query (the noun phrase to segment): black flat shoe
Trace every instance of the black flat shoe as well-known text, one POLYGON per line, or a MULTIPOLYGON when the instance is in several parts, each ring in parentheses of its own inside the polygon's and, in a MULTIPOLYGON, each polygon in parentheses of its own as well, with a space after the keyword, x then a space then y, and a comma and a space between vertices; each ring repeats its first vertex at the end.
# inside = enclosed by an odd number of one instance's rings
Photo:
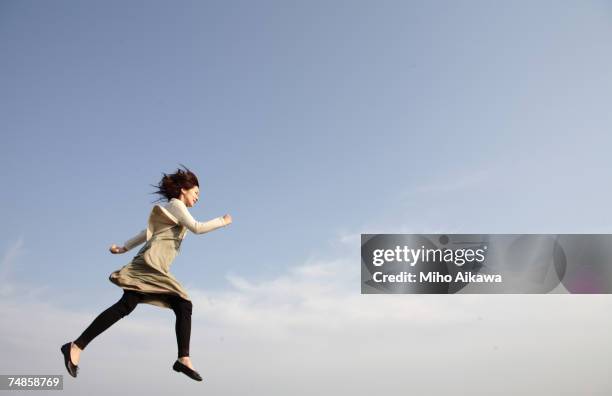
POLYGON ((172 368, 176 371, 178 372, 182 372, 191 378, 197 381, 202 381, 202 378, 198 372, 189 368, 189 367, 183 364, 179 361, 177 360, 174 364, 172 368))
POLYGON ((78 365, 74 365, 71 360, 70 355, 71 346, 71 342, 65 344, 61 347, 61 351, 64 357, 65 366, 69 374, 73 377, 77 377, 78 367, 78 365))

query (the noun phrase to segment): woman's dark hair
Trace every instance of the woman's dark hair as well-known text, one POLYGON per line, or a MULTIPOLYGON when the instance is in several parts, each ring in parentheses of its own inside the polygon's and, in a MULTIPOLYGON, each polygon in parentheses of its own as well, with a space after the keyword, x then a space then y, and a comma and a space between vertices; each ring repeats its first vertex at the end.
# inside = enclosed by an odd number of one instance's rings
POLYGON ((184 165, 180 164, 185 170, 177 169, 176 173, 169 174, 163 173, 163 176, 158 185, 151 185, 159 190, 152 193, 161 195, 157 202, 165 198, 168 202, 173 198, 179 198, 181 192, 181 188, 187 189, 187 190, 199 185, 197 176, 186 167, 184 165))

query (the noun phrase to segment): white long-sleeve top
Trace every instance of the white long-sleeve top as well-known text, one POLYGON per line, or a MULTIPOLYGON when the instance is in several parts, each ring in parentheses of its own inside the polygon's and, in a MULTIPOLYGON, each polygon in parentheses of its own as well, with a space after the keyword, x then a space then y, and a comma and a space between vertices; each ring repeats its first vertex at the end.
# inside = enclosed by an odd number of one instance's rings
MULTIPOLYGON (((218 217, 205 222, 200 222, 194 219, 183 202, 183 201, 173 198, 163 207, 167 210, 178 220, 179 224, 185 227, 195 234, 202 234, 216 229, 226 225, 223 217, 218 217)), ((135 236, 129 239, 124 243, 124 247, 128 250, 145 242, 146 240, 146 228, 135 236)))

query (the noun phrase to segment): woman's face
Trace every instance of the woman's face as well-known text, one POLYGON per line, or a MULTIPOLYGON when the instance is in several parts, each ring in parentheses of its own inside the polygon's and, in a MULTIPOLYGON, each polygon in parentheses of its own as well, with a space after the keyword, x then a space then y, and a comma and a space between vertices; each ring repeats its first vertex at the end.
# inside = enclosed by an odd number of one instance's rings
POLYGON ((183 201, 187 207, 193 207, 195 204, 199 199, 199 187, 195 186, 190 189, 186 189, 182 188, 181 190, 181 194, 179 198, 179 199, 183 201))

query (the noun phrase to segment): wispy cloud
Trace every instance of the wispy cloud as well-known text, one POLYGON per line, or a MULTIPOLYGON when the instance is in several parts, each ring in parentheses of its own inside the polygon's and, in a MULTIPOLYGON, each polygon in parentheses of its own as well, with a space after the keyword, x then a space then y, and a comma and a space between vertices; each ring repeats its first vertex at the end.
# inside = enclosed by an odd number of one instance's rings
POLYGON ((433 193, 443 193, 454 192, 467 189, 472 187, 481 185, 492 178, 493 170, 489 168, 486 169, 480 169, 461 173, 457 173, 453 176, 447 177, 441 180, 436 180, 416 185, 405 194, 407 195, 433 193))
MULTIPOLYGON (((470 394, 488 395, 494 388, 499 395, 529 394, 538 395, 577 394, 587 380, 591 389, 597 391, 611 390, 606 380, 612 348, 608 341, 610 299, 606 296, 578 297, 574 296, 382 295, 360 295, 359 257, 343 253, 320 259, 311 259, 269 278, 255 280, 240 274, 228 274, 228 287, 219 290, 199 289, 185 282, 194 303, 191 356, 197 369, 204 375, 205 381, 198 390, 213 394, 282 394, 307 395, 317 393, 351 395, 406 391, 405 375, 411 373, 410 390, 416 394, 441 395, 456 391, 456 383, 463 383, 470 394), (572 372, 551 383, 545 375, 551 372, 572 372), (588 338, 576 343, 575 335, 588 329, 588 338), (465 382, 476 366, 479 378, 465 382), (438 380, 443 369, 445 381, 438 380), (590 364, 576 365, 581 360, 590 364)), ((65 394, 146 393, 156 395, 193 392, 195 384, 169 369, 176 355, 173 312, 143 305, 92 342, 82 355, 80 376, 75 380, 66 376, 58 346, 78 336, 99 312, 75 312, 43 300, 20 301, 19 292, 0 301, 0 348, 4 351, 0 369, 3 373, 32 372, 65 374, 65 394)), ((348 238, 350 250, 360 247, 356 238, 348 238)))
POLYGON ((3 255, 0 264, 0 296, 7 296, 14 292, 15 286, 10 281, 13 269, 19 257, 23 250, 23 237, 21 237, 11 244, 3 255))
POLYGON ((312 263, 293 268, 283 274, 268 280, 254 281, 234 275, 228 277, 231 286, 229 290, 207 291, 190 288, 192 297, 198 309, 198 316, 209 322, 230 327, 253 326, 275 336, 294 337, 299 333, 310 336, 317 334, 327 337, 336 330, 375 328, 383 321, 389 326, 411 323, 414 327, 430 326, 435 324, 446 326, 467 321, 462 310, 457 307, 452 308, 441 300, 433 300, 420 296, 403 299, 392 296, 364 296, 360 294, 359 260, 336 259, 325 262, 312 263))

